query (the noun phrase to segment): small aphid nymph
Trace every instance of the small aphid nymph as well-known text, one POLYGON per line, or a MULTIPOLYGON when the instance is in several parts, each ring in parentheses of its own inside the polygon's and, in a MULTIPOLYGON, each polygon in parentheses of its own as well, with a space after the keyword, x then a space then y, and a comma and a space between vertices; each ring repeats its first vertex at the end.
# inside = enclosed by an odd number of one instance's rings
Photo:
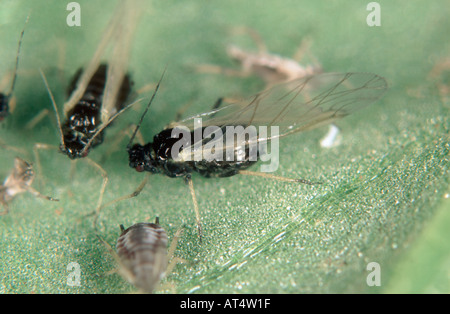
POLYGON ((137 223, 126 229, 121 225, 121 234, 118 239, 116 246, 116 251, 104 240, 99 236, 99 238, 112 254, 119 265, 118 273, 137 288, 141 293, 152 293, 166 274, 170 272, 177 263, 184 262, 183 259, 173 256, 177 245, 178 240, 182 232, 182 228, 177 230, 169 247, 168 246, 168 239, 166 231, 160 226, 158 217, 154 223, 137 223))
POLYGON ((30 186, 34 180, 34 171, 31 164, 24 160, 18 157, 16 157, 14 161, 14 168, 8 177, 7 177, 2 185, 0 185, 0 204, 5 208, 0 214, 1 215, 7 214, 9 211, 8 203, 17 195, 25 192, 29 192, 35 196, 46 199, 52 201, 57 201, 59 200, 48 196, 43 195, 30 186))
POLYGON ((156 223, 137 223, 126 229, 121 226, 122 232, 117 242, 116 249, 118 255, 123 265, 132 275, 128 280, 140 290, 147 293, 151 293, 163 277, 168 264, 167 253, 168 238, 164 229, 159 224, 157 220, 156 223))

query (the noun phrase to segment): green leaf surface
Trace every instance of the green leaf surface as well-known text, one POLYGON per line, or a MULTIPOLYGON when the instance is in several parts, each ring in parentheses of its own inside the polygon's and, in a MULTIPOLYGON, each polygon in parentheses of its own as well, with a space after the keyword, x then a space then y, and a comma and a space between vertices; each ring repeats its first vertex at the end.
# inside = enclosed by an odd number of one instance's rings
MULTIPOLYGON (((170 239, 180 226, 185 226, 175 254, 188 262, 176 266, 165 281, 170 287, 159 292, 202 293, 450 293, 449 203, 449 96, 443 87, 450 86, 449 70, 435 77, 429 72, 449 57, 450 8, 447 1, 378 1, 381 8, 381 27, 368 27, 366 3, 359 1, 292 1, 250 0, 244 1, 155 1, 141 9, 144 13, 133 43, 130 70, 136 89, 157 82, 166 66, 167 70, 160 90, 141 129, 147 142, 176 116, 177 110, 190 103, 185 115, 208 111, 219 97, 253 95, 265 86, 258 77, 241 78, 194 72, 193 65, 210 64, 239 69, 226 55, 226 46, 231 43, 250 49, 257 49, 249 37, 232 35, 232 28, 246 26, 258 31, 271 52, 291 58, 306 37, 311 41, 310 51, 327 72, 373 72, 386 78, 390 89, 378 102, 338 122, 342 143, 334 148, 322 148, 318 142, 329 131, 326 127, 285 138, 280 141, 280 166, 275 175, 321 181, 321 185, 307 186, 245 176, 216 179, 193 176, 203 227, 203 243, 199 242, 191 196, 183 180, 154 175, 139 196, 105 208, 99 218, 99 234, 113 247, 119 235, 119 226, 153 220, 158 216, 170 239), (381 271, 381 286, 369 286, 367 264, 377 262, 381 271)), ((0 293, 115 293, 136 291, 133 287, 117 274, 107 275, 117 265, 102 243, 97 239, 90 214, 95 209, 102 182, 102 176, 84 160, 74 163, 56 150, 41 150, 39 154, 43 171, 33 185, 39 192, 61 199, 58 203, 38 199, 27 193, 16 197, 10 204, 10 214, 0 217, 0 293), (75 261, 80 267, 80 286, 67 284, 73 270, 66 268, 75 261)), ((58 145, 59 137, 50 101, 38 70, 43 68, 59 106, 63 104, 67 85, 75 71, 90 60, 114 6, 112 1, 79 1, 82 11, 80 28, 66 25, 67 10, 65 1, 11 1, 0 2, 0 74, 4 77, 13 70, 19 36, 28 13, 30 17, 24 36, 16 89, 17 105, 13 114, 0 126, 1 142, 16 149, 0 148, 0 178, 6 178, 17 155, 34 162, 33 149, 35 143, 58 145), (44 108, 50 110, 50 115, 30 131, 23 126, 44 108)), ((107 130, 105 142, 90 153, 90 157, 101 164, 110 177, 104 196, 105 202, 134 191, 145 176, 128 167, 125 139, 113 153, 107 154, 116 136, 131 123, 137 123, 143 108, 142 104, 125 113, 107 130)), ((148 100, 151 92, 141 96, 148 100)))

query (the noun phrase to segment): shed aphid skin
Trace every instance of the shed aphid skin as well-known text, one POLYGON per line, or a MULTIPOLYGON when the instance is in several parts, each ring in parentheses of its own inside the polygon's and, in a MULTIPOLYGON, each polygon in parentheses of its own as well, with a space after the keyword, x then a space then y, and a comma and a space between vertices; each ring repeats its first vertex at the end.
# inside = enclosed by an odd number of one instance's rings
MULTIPOLYGON (((132 145, 133 137, 127 148, 130 166, 139 172, 160 173, 170 177, 180 177, 185 179, 189 185, 193 201, 200 238, 201 234, 200 216, 191 175, 194 171, 205 177, 228 177, 238 174, 258 176, 288 182, 314 184, 307 180, 281 177, 265 172, 256 172, 246 170, 259 160, 263 152, 256 144, 270 142, 274 139, 313 129, 334 122, 379 99, 387 89, 387 84, 384 78, 370 73, 328 73, 306 77, 276 85, 257 94, 248 100, 224 106, 210 112, 200 114, 169 126, 161 132, 154 136, 153 141, 145 145, 136 144, 132 145), (196 138, 195 120, 202 118, 202 134, 206 127, 211 126, 223 131, 232 126, 235 131, 243 133, 248 126, 254 126, 256 130, 266 127, 277 126, 279 130, 278 134, 257 135, 256 139, 247 137, 243 134, 225 132, 220 132, 214 136, 196 138), (212 147, 216 150, 214 155, 223 158, 205 159, 212 147), (251 160, 251 147, 257 147, 257 160, 251 160), (243 143, 236 143, 228 138, 236 136, 244 139, 243 143), (189 140, 190 145, 180 146, 180 140, 189 140), (190 132, 185 139, 182 132, 176 132, 184 129, 190 132), (230 149, 234 158, 228 158, 230 149), (230 142, 234 146, 226 146, 230 142)), ((152 97, 135 131, 137 131, 154 97, 152 97)))
MULTIPOLYGON (((213 65, 202 65, 197 67, 199 72, 210 73, 219 73, 232 76, 245 77, 252 75, 260 77, 266 84, 266 89, 274 85, 293 80, 322 73, 323 71, 322 67, 315 57, 310 54, 310 46, 311 42, 308 38, 304 39, 293 58, 289 58, 269 52, 259 33, 253 29, 246 27, 235 28, 234 33, 243 33, 249 35, 255 43, 258 48, 258 52, 248 51, 243 49, 235 45, 229 45, 227 48, 227 53, 230 58, 240 64, 241 70, 226 69, 213 65), (305 55, 309 55, 309 59, 313 61, 309 64, 302 64, 301 62, 305 55)), ((339 128, 332 124, 329 132, 319 144, 324 148, 328 148, 338 145, 338 140, 333 143, 328 143, 331 139, 327 138, 331 132, 336 132, 339 128)))
POLYGON ((34 179, 34 171, 31 164, 24 160, 18 157, 16 157, 14 161, 14 167, 9 176, 7 177, 2 185, 0 185, 0 202, 4 209, 0 214, 1 215, 7 214, 9 212, 9 208, 8 203, 17 195, 25 192, 29 192, 35 196, 46 199, 52 201, 58 201, 58 199, 43 195, 35 189, 31 187, 34 179))
POLYGON ((12 95, 14 91, 16 81, 19 62, 19 58, 22 41, 24 35, 25 29, 29 19, 28 15, 24 27, 20 35, 17 51, 15 65, 11 85, 9 89, 6 93, 0 92, 0 122, 2 122, 10 113, 14 111, 16 100, 12 95))
POLYGON ((198 72, 221 74, 232 76, 245 77, 256 75, 265 81, 267 87, 284 82, 321 73, 322 73, 322 67, 313 56, 309 57, 315 61, 311 64, 304 65, 300 63, 305 54, 309 52, 309 46, 310 42, 307 40, 303 40, 294 58, 288 58, 269 52, 261 37, 255 30, 245 27, 239 28, 235 28, 234 33, 241 33, 248 34, 255 43, 258 48, 257 52, 245 50, 235 45, 229 45, 227 48, 227 53, 230 58, 240 64, 241 69, 239 70, 224 68, 214 65, 201 65, 196 67, 198 72))
POLYGON ((330 123, 329 130, 325 136, 320 140, 320 146, 324 148, 331 148, 337 146, 341 143, 341 137, 339 128, 335 125, 330 123))
POLYGON ((176 233, 168 250, 168 239, 166 231, 160 226, 158 217, 154 223, 137 223, 126 229, 121 225, 121 234, 118 239, 115 252, 108 243, 99 237, 114 257, 119 265, 118 271, 124 278, 135 286, 141 293, 152 293, 166 274, 170 272, 177 262, 182 262, 182 259, 174 257, 173 256, 177 243, 182 231, 181 227, 176 233))

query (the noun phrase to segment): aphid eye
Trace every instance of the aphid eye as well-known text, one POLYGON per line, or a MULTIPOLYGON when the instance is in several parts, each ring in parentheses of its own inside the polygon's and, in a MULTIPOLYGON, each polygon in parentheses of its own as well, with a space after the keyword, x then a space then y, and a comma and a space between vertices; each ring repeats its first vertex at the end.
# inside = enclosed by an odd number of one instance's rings
POLYGON ((146 169, 144 169, 144 165, 142 164, 137 164, 135 168, 137 172, 142 172, 146 169))

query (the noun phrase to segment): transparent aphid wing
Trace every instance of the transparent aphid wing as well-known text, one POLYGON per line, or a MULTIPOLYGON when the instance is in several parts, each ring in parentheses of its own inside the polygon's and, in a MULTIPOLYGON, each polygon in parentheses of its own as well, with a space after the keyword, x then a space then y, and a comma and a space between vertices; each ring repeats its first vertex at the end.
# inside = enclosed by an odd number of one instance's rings
MULTIPOLYGON (((294 80, 274 86, 257 94, 249 99, 225 106, 214 111, 195 116, 178 123, 193 130, 194 118, 202 118, 202 127, 215 126, 222 128, 226 126, 255 126, 259 130, 259 126, 279 126, 278 135, 271 135, 265 138, 259 136, 257 141, 269 140, 275 137, 280 137, 299 132, 313 129, 320 126, 328 124, 372 103, 381 97, 387 89, 387 84, 384 78, 371 73, 325 73, 294 80)), ((212 141, 224 141, 219 136, 212 141)), ((191 152, 193 147, 187 147, 191 152)), ((210 145, 214 144, 208 139, 210 145)))
POLYGON ((119 21, 117 21, 118 25, 116 33, 114 34, 115 42, 109 64, 102 106, 102 123, 108 123, 109 118, 117 112, 115 107, 120 88, 128 70, 128 64, 130 51, 132 42, 137 25, 139 21, 139 17, 142 11, 137 7, 126 1, 130 5, 124 6, 119 21))
POLYGON ((103 55, 116 29, 116 22, 113 18, 106 27, 96 51, 93 57, 78 79, 75 90, 72 93, 70 97, 64 105, 63 112, 66 117, 68 113, 73 107, 79 101, 83 95, 91 79, 97 70, 100 64, 103 55))
MULTIPOLYGON (((122 28, 125 24, 130 12, 132 12, 135 1, 121 1, 117 6, 110 21, 106 26, 96 50, 88 65, 84 70, 79 79, 76 85, 76 89, 72 93, 68 101, 64 105, 64 115, 66 115, 81 98, 83 95, 91 79, 97 70, 107 49, 113 41, 116 47, 121 45, 121 43, 117 41, 117 34, 121 34, 125 32, 122 28)), ((139 7, 134 7, 134 11, 139 11, 139 7)), ((128 49, 128 46, 127 46, 121 49, 128 49)), ((123 38, 123 36, 119 36, 119 38, 123 38)), ((140 1, 136 1, 137 4, 140 1)), ((113 61, 118 61, 117 59, 113 61)))

